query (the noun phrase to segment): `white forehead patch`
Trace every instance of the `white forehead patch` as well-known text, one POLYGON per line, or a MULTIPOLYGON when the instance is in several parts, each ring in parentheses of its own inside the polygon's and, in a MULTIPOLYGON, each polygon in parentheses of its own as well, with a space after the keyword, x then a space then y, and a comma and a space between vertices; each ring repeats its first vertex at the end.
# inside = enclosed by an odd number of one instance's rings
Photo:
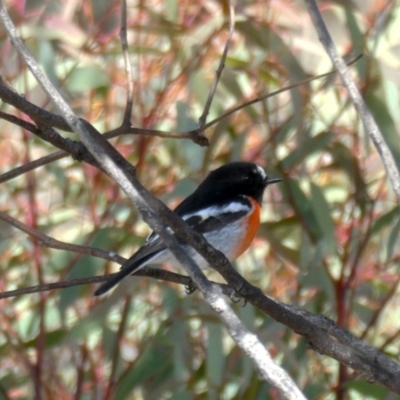
POLYGON ((267 177, 267 176, 264 170, 260 166, 256 165, 257 170, 260 175, 261 175, 263 179, 264 181, 267 177))

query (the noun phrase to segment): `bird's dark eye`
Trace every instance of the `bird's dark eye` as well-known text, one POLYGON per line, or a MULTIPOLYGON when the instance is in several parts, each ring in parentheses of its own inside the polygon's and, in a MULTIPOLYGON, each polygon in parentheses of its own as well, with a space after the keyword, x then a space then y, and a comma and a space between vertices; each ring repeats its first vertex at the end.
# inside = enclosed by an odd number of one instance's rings
POLYGON ((243 176, 243 180, 247 182, 253 179, 254 178, 255 172, 254 171, 250 171, 249 173, 243 176))

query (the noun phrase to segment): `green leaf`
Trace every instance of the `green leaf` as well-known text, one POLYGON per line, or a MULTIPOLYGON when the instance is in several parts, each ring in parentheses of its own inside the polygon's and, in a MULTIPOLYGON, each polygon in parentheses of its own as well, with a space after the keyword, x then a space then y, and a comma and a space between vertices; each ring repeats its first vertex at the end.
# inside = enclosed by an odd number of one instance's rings
POLYGON ((331 147, 327 149, 330 153, 333 159, 331 167, 337 168, 343 170, 347 174, 350 179, 351 183, 353 184, 357 201, 362 210, 364 210, 367 204, 369 198, 365 182, 364 183, 363 175, 360 170, 359 166, 358 161, 352 153, 348 147, 341 143, 335 142, 331 147))
POLYGON ((223 345, 222 334, 223 336, 222 325, 219 323, 207 323, 208 335, 208 340, 206 360, 207 372, 207 378, 209 394, 208 398, 211 399, 216 398, 216 388, 221 384, 224 368, 224 361, 225 359, 223 351, 223 345))
POLYGON ((248 137, 248 132, 247 130, 245 131, 240 133, 234 138, 232 138, 231 143, 231 161, 239 161, 242 159, 242 155, 246 145, 246 141, 248 137))
MULTIPOLYGON (((92 256, 83 255, 75 265, 71 272, 68 276, 68 279, 74 279, 92 276, 97 272, 98 268, 96 268, 97 263, 92 256)), ((59 303, 60 310, 62 314, 66 311, 67 307, 79 298, 81 291, 82 293, 83 287, 81 286, 76 286, 62 290, 59 303)))
POLYGON ((282 221, 269 223, 263 223, 260 227, 259 234, 263 237, 268 241, 275 252, 293 264, 298 266, 299 258, 299 252, 292 248, 287 246, 283 243, 283 239, 287 237, 288 233, 288 229, 293 229, 293 224, 286 224, 287 219, 283 219, 282 221), (279 232, 281 229, 282 233, 279 232))
POLYGON ((400 230, 400 220, 398 220, 391 232, 388 239, 387 246, 387 259, 391 259, 393 257, 395 249, 398 248, 398 242, 400 230))
MULTIPOLYGON (((51 331, 47 331, 45 335, 45 343, 46 349, 48 349, 52 348, 61 344, 64 338, 66 333, 64 329, 56 329, 58 330, 51 331)), ((25 342, 24 343, 24 347, 27 348, 35 348, 37 345, 37 337, 34 338, 25 342)))
POLYGON ((373 115, 381 131, 383 136, 393 155, 398 168, 400 168, 400 149, 397 129, 389 112, 386 103, 380 98, 384 98, 384 92, 381 95, 374 92, 368 91, 365 96, 365 100, 373 115))
POLYGON ((295 264, 299 266, 301 271, 309 271, 311 262, 312 262, 312 255, 314 247, 311 242, 309 235, 302 235, 300 243, 300 247, 298 259, 298 263, 295 264))
POLYGON ((364 380, 357 380, 355 381, 351 381, 344 384, 345 387, 351 391, 352 390, 358 392, 364 399, 368 398, 369 399, 375 399, 379 400, 388 398, 390 395, 390 391, 387 389, 378 385, 369 383, 364 380))
POLYGON ((116 399, 126 399, 128 396, 136 386, 144 384, 146 380, 156 377, 158 382, 153 382, 153 385, 159 384, 170 376, 174 370, 173 365, 173 358, 169 356, 170 350, 161 345, 159 342, 157 346, 151 341, 144 352, 140 357, 123 377, 119 383, 117 388, 116 399))
POLYGON ((209 90, 209 84, 206 79, 203 72, 202 71, 198 71, 197 73, 191 75, 189 82, 189 85, 188 90, 196 96, 197 100, 200 104, 205 104, 208 96, 209 90))
POLYGON ((160 198, 163 202, 168 203, 170 200, 178 198, 185 198, 191 194, 198 186, 198 183, 192 179, 188 178, 186 178, 179 181, 172 192, 164 194, 160 198))
POLYGON ((241 87, 238 82, 238 74, 237 74, 231 70, 227 69, 225 70, 224 70, 220 81, 223 85, 224 88, 232 94, 235 98, 239 99, 243 99, 244 97, 243 91, 241 87))
POLYGON ((319 240, 322 234, 318 224, 313 210, 311 206, 311 202, 304 193, 297 182, 291 179, 287 179, 285 185, 281 185, 281 190, 284 195, 286 201, 292 204, 298 216, 301 220, 304 227, 306 227, 315 242, 319 240))
POLYGON ((184 103, 179 101, 176 103, 177 117, 177 121, 176 130, 179 131, 187 131, 195 129, 197 125, 195 121, 193 119, 190 114, 190 109, 187 103, 184 103))
POLYGON ((312 154, 325 149, 327 145, 331 140, 333 136, 330 132, 323 132, 323 133, 307 139, 301 142, 299 146, 281 161, 283 169, 289 169, 294 167, 301 163, 305 159, 312 154))
POLYGON ((400 215, 399 210, 399 209, 396 205, 396 207, 386 213, 385 213, 378 218, 374 221, 371 229, 371 233, 374 234, 379 233, 379 230, 380 231, 388 226, 398 219, 400 215))
POLYGON ((178 22, 179 12, 178 14, 179 9, 177 0, 166 0, 165 5, 166 18, 170 21, 174 23, 178 22))
POLYGON ((66 84, 67 91, 79 93, 92 89, 104 88, 110 86, 110 81, 107 75, 102 71, 97 68, 93 67, 78 67, 73 69, 67 79, 66 84))
MULTIPOLYGON (((356 16, 353 9, 350 7, 344 7, 343 9, 345 13, 348 30, 351 36, 352 50, 352 54, 356 55, 365 53, 364 43, 365 39, 365 34, 360 29, 356 19, 356 16)), ((354 66, 358 71, 360 79, 364 80, 366 71, 366 62, 362 59, 357 62, 354 66)))
POLYGON ((335 226, 331 216, 331 212, 328 204, 320 188, 312 183, 311 186, 311 195, 310 202, 320 230, 322 232, 327 252, 333 255, 336 251, 336 247, 335 226))
POLYGON ((257 23, 253 20, 245 20, 243 21, 238 21, 235 26, 238 31, 242 33, 247 39, 264 51, 267 49, 277 58, 279 58, 280 62, 289 70, 292 80, 302 80, 307 77, 297 59, 294 55, 291 50, 277 33, 269 26, 267 24, 257 23))
POLYGON ((55 56, 53 48, 50 41, 43 39, 38 42, 38 53, 39 61, 43 66, 44 69, 47 76, 53 84, 57 87, 58 85, 58 79, 56 73, 55 67, 56 63, 54 62, 55 56))
MULTIPOLYGON (((102 269, 105 263, 105 260, 95 257, 87 255, 83 255, 74 266, 68 276, 68 279, 75 279, 97 275, 102 269)), ((76 286, 74 287, 66 288, 61 292, 59 304, 61 314, 66 312, 67 307, 75 301, 86 290, 86 286, 76 286)), ((98 229, 91 243, 91 246, 109 250, 108 248, 110 240, 110 235, 116 231, 115 228, 106 228, 102 229, 98 229)))

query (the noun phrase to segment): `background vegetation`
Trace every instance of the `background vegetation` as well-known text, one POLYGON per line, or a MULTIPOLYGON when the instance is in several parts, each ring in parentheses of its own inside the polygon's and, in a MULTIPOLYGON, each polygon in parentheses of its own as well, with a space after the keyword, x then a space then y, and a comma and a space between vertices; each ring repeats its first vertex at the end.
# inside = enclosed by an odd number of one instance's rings
MULTIPOLYGON (((112 142, 138 170, 141 183, 172 207, 193 190, 209 171, 226 162, 240 159, 259 163, 272 176, 283 176, 284 182, 266 190, 262 227, 251 249, 235 264, 243 275, 272 297, 323 314, 389 355, 398 356, 400 348, 399 292, 399 218, 397 206, 379 157, 359 124, 359 119, 338 79, 332 76, 286 92, 230 116, 205 132, 211 146, 201 147, 191 141, 125 134, 112 142)), ((182 287, 145 278, 129 278, 108 297, 94 298, 95 284, 0 300, 0 399, 31 399, 35 387, 45 399, 240 399, 277 398, 276 392, 260 379, 253 366, 231 340, 197 292, 187 297, 182 287)), ((227 4, 209 1, 128 2, 128 35, 135 87, 132 123, 134 127, 181 131, 196 127, 227 38, 227 4)), ((94 124, 102 133, 120 125, 125 109, 127 85, 119 38, 120 20, 119 1, 14 1, 8 1, 10 14, 31 51, 77 113, 94 124)), ((102 248, 129 257, 143 242, 149 230, 116 185, 97 169, 67 157, 2 184, 0 210, 60 241, 102 248)), ((250 1, 237 4, 235 33, 209 118, 220 116, 232 106, 306 78, 330 71, 332 65, 322 49, 302 2, 284 1, 250 1)), ((393 1, 336 2, 328 1, 319 4, 329 29, 342 54, 350 59, 363 52, 364 58, 352 67, 353 74, 399 165, 400 153, 396 128, 399 122, 399 6, 393 1)), ((311 399, 390 398, 387 389, 368 383, 331 359, 314 353, 299 336, 249 306, 237 306, 236 312, 311 399)), ((1 291, 116 271, 118 265, 101 259, 45 247, 24 233, 0 221, 1 291)), ((2 173, 55 151, 53 147, 27 131, 1 119, 0 164, 2 173)), ((55 112, 0 27, 1 75, 31 102, 55 112)), ((24 118, 22 113, 3 103, 0 110, 24 118)))

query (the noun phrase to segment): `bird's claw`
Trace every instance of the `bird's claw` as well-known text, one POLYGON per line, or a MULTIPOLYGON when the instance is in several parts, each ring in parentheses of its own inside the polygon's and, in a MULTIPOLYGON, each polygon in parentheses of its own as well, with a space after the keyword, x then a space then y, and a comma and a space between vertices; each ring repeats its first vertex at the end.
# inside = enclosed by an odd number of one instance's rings
MULTIPOLYGON (((232 302, 236 304, 240 302, 242 299, 242 298, 238 296, 236 291, 234 289, 230 289, 228 293, 228 296, 232 302)), ((244 302, 242 307, 245 307, 247 304, 247 300, 243 298, 244 302)))
POLYGON ((185 292, 187 295, 191 295, 192 293, 196 291, 197 288, 195 284, 191 279, 187 285, 185 285, 185 292))

